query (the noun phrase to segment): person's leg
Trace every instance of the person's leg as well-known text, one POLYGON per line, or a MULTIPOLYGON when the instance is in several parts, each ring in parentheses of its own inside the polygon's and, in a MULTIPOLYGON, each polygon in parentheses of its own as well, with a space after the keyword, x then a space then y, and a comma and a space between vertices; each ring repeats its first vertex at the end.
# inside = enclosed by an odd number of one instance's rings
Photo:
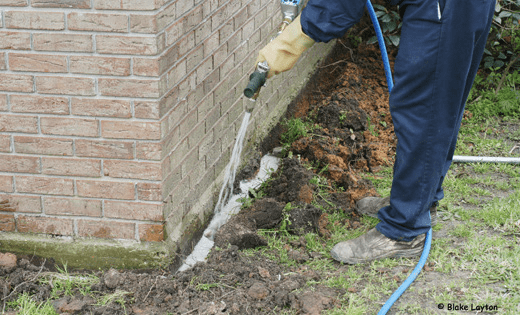
MULTIPOLYGON (((458 115, 458 120, 453 134, 448 152, 448 155, 445 162, 443 170, 443 174, 439 182, 436 192, 434 196, 433 201, 435 203, 439 201, 444 197, 444 193, 442 187, 445 176, 449 169, 452 163, 457 141, 459 131, 464 112, 465 102, 466 102, 471 89, 478 70, 481 58, 476 58, 482 55, 485 48, 487 37, 487 32, 484 36, 480 36, 475 43, 475 48, 474 53, 476 57, 472 59, 472 61, 468 75, 462 98, 464 102, 458 115)), ((486 27, 486 29, 489 29, 492 20, 490 18, 486 27)))
POLYGON ((495 0, 406 0, 401 3, 403 18, 400 46, 394 69, 395 84, 390 96, 390 109, 398 142, 390 200, 390 205, 379 210, 378 216, 381 220, 376 229, 356 239, 338 244, 330 253, 337 260, 349 263, 357 263, 387 257, 418 255, 424 235, 430 228, 429 208, 433 204, 451 159, 467 95, 480 61, 494 11, 495 0))
POLYGON ((494 0, 447 0, 443 3, 433 0, 421 0, 402 2, 403 22, 400 45, 394 71, 395 85, 390 97, 390 109, 398 142, 390 202, 390 206, 381 209, 378 215, 382 222, 378 224, 377 230, 393 240, 410 241, 419 235, 427 232, 430 227, 429 209, 442 193, 438 188, 451 162, 466 99, 480 61, 489 30, 494 8, 494 0))

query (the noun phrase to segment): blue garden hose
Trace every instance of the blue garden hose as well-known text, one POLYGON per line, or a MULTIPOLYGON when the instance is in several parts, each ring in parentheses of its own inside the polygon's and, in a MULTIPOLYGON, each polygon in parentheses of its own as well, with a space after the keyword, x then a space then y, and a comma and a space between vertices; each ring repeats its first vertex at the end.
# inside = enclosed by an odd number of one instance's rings
MULTIPOLYGON (((425 243, 423 251, 418 263, 412 272, 408 277, 386 302, 377 315, 384 315, 389 311, 391 307, 417 277, 424 266, 428 257, 430 251, 432 239, 432 229, 430 228, 426 235, 425 243)), ((392 75, 383 35, 373 7, 370 0, 368 0, 366 5, 371 19, 373 23, 381 52, 384 65, 385 74, 389 90, 391 92, 393 85, 392 75)))

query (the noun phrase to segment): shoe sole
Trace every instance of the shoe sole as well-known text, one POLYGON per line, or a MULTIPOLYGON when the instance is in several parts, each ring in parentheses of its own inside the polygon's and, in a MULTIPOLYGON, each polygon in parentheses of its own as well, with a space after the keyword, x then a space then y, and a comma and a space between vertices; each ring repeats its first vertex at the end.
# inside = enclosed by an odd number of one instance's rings
POLYGON ((421 255, 424 247, 415 249, 409 250, 405 253, 398 251, 391 252, 384 255, 379 256, 369 260, 367 259, 358 259, 354 258, 350 259, 342 259, 334 253, 332 251, 331 254, 332 258, 337 261, 348 264, 360 264, 369 262, 375 260, 380 260, 386 258, 412 258, 417 257, 421 255))

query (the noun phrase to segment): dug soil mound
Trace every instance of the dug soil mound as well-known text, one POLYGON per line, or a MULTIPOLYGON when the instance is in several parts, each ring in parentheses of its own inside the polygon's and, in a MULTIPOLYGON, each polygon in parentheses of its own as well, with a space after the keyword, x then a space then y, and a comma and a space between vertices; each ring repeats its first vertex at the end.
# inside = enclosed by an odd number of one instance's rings
MULTIPOLYGON (((91 284, 56 291, 57 275, 48 271, 52 268, 31 257, 18 257, 17 262, 0 270, 0 294, 4 303, 4 310, 9 311, 8 303, 24 292, 31 294, 39 301, 50 301, 58 313, 79 314, 276 314, 286 307, 291 308, 294 314, 318 314, 337 305, 337 298, 346 292, 326 287, 312 288, 306 285, 310 281, 322 279, 319 272, 300 264, 318 258, 321 254, 307 250, 305 233, 315 232, 322 238, 330 237, 328 216, 335 211, 346 212, 350 218, 341 223, 350 228, 360 227, 359 218, 355 211, 355 202, 363 197, 376 194, 370 182, 360 177, 359 171, 376 171, 379 166, 392 164, 395 151, 395 138, 388 108, 388 92, 378 47, 358 44, 353 34, 363 39, 370 35, 366 31, 372 27, 365 22, 338 43, 332 54, 322 65, 303 93, 290 105, 287 118, 300 118, 313 126, 306 136, 299 138, 285 149, 287 156, 268 182, 252 194, 252 202, 221 229, 215 237, 216 245, 204 263, 199 263, 185 272, 176 273, 172 270, 137 271, 73 272, 75 279, 94 279, 91 284), (281 257, 275 252, 258 255, 242 249, 264 247, 268 240, 258 230, 273 229, 277 232, 298 235, 300 240, 284 245, 288 257, 281 257), (285 259, 290 259, 298 264, 280 264, 285 259)), ((262 154, 280 145, 280 136, 287 126, 282 122, 273 131, 261 147, 262 154)), ((251 176, 258 166, 258 159, 253 159, 243 172, 243 177, 251 176)))

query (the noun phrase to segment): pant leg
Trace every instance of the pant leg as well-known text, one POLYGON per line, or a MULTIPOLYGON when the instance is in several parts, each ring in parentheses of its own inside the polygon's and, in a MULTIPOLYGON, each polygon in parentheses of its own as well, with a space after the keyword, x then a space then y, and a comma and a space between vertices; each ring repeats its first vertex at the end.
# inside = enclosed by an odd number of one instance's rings
POLYGON ((394 69, 395 84, 390 96, 390 109, 398 141, 390 201, 390 206, 382 208, 378 215, 381 221, 377 226, 378 230, 387 237, 397 240, 410 241, 418 235, 426 233, 430 227, 429 207, 442 196, 442 180, 451 163, 465 103, 483 53, 494 10, 495 0, 406 0, 401 3, 403 18, 400 46, 394 69))

